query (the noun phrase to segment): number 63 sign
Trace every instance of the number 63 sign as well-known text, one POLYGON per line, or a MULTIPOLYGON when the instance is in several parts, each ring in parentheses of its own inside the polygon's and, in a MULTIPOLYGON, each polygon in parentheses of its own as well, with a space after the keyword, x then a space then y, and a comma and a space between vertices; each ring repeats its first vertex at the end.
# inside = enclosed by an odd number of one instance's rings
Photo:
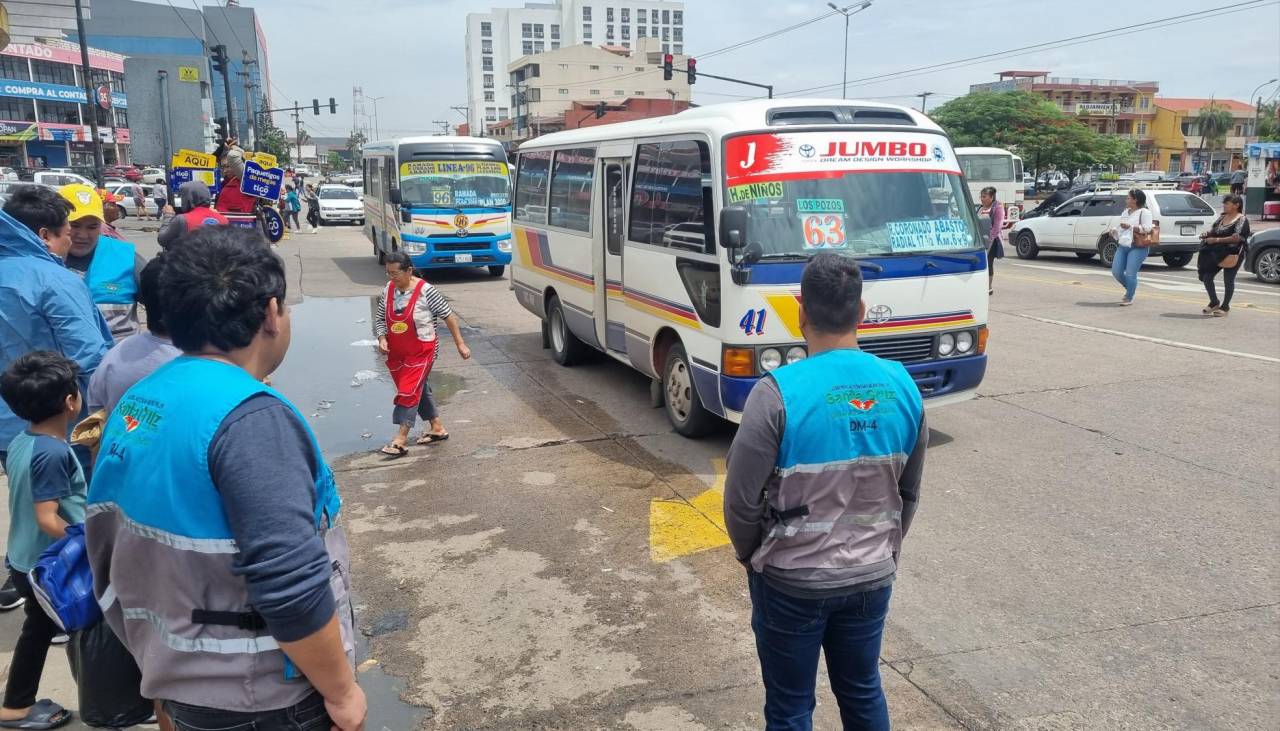
POLYGON ((806 216, 803 221, 803 228, 805 240, 805 248, 811 249, 826 248, 839 248, 844 246, 846 242, 846 235, 844 230, 845 218, 843 214, 817 214, 806 216))

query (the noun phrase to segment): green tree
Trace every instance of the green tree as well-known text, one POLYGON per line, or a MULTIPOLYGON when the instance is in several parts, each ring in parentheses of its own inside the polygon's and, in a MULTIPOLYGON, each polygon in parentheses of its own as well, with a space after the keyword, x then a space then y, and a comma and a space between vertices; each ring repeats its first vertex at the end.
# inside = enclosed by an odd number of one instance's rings
POLYGON ((337 150, 330 150, 327 155, 327 165, 329 172, 348 172, 348 164, 337 150))
POLYGON ((364 144, 368 141, 362 131, 358 130, 353 130, 349 136, 346 144, 346 148, 349 152, 351 161, 354 166, 360 166, 362 159, 362 149, 364 144))
POLYGON ((1037 170, 1054 167, 1074 177, 1077 173, 1096 165, 1129 165, 1134 158, 1134 147, 1128 139, 1100 134, 1038 95, 1023 91, 1005 92, 977 92, 955 99, 937 108, 930 116, 945 129, 956 146, 992 146, 1012 149, 1037 170))
POLYGON ((1280 142, 1280 100, 1267 104, 1262 104, 1258 111, 1258 127, 1257 134, 1260 141, 1280 142))
MULTIPOLYGON (((1202 159, 1202 154, 1207 144, 1210 151, 1224 149, 1227 134, 1234 124, 1234 117, 1227 108, 1212 101, 1200 108, 1196 122, 1200 135, 1200 141, 1196 155, 1197 160, 1202 159)), ((1210 168, 1206 164, 1205 169, 1210 168)))
MULTIPOLYGON (((291 160, 291 147, 284 132, 276 126, 271 114, 261 114, 259 118, 259 147, 264 151, 276 156, 281 164, 288 164, 291 160)), ((262 109, 269 108, 265 97, 262 102, 262 109)))

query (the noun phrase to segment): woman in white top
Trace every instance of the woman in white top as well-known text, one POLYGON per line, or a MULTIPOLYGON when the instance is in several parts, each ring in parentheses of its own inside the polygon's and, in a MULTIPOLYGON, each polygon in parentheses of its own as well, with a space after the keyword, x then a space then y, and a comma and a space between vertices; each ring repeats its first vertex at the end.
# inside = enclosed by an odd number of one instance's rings
POLYGON ((1128 192, 1125 211, 1121 214, 1118 225, 1111 231, 1118 243, 1112 267, 1113 276, 1126 290, 1120 305, 1125 306, 1131 305, 1137 290, 1139 271, 1149 252, 1150 244, 1146 242, 1153 229, 1153 221, 1151 211, 1145 207, 1146 195, 1142 190, 1133 189, 1128 192))

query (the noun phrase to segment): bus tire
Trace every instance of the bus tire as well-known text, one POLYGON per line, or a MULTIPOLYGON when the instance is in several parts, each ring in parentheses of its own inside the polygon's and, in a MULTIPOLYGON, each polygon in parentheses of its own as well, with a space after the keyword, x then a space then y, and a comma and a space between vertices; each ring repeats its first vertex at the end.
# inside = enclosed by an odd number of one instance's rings
POLYGON ((699 438, 708 434, 716 425, 715 416, 704 407, 697 389, 690 360, 682 344, 677 341, 668 350, 663 370, 662 387, 664 405, 669 419, 678 434, 690 438, 699 438))
POLYGON ((498 278, 503 276, 506 269, 505 265, 490 265, 488 268, 489 275, 492 277, 498 278))
POLYGON ((556 362, 564 366, 571 366, 578 362, 582 359, 586 346, 572 332, 568 327, 563 308, 557 295, 552 295, 548 304, 548 327, 552 354, 556 362))

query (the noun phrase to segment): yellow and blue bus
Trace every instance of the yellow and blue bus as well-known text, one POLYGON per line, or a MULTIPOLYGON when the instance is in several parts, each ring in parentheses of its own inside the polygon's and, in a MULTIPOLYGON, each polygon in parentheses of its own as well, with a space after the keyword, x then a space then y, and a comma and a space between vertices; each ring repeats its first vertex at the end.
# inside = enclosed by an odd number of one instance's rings
POLYGON ((420 136, 368 143, 363 149, 365 231, 381 263, 389 252, 404 251, 418 269, 485 266, 494 277, 502 276, 511 260, 510 181, 505 149, 494 140, 468 137, 420 136))

